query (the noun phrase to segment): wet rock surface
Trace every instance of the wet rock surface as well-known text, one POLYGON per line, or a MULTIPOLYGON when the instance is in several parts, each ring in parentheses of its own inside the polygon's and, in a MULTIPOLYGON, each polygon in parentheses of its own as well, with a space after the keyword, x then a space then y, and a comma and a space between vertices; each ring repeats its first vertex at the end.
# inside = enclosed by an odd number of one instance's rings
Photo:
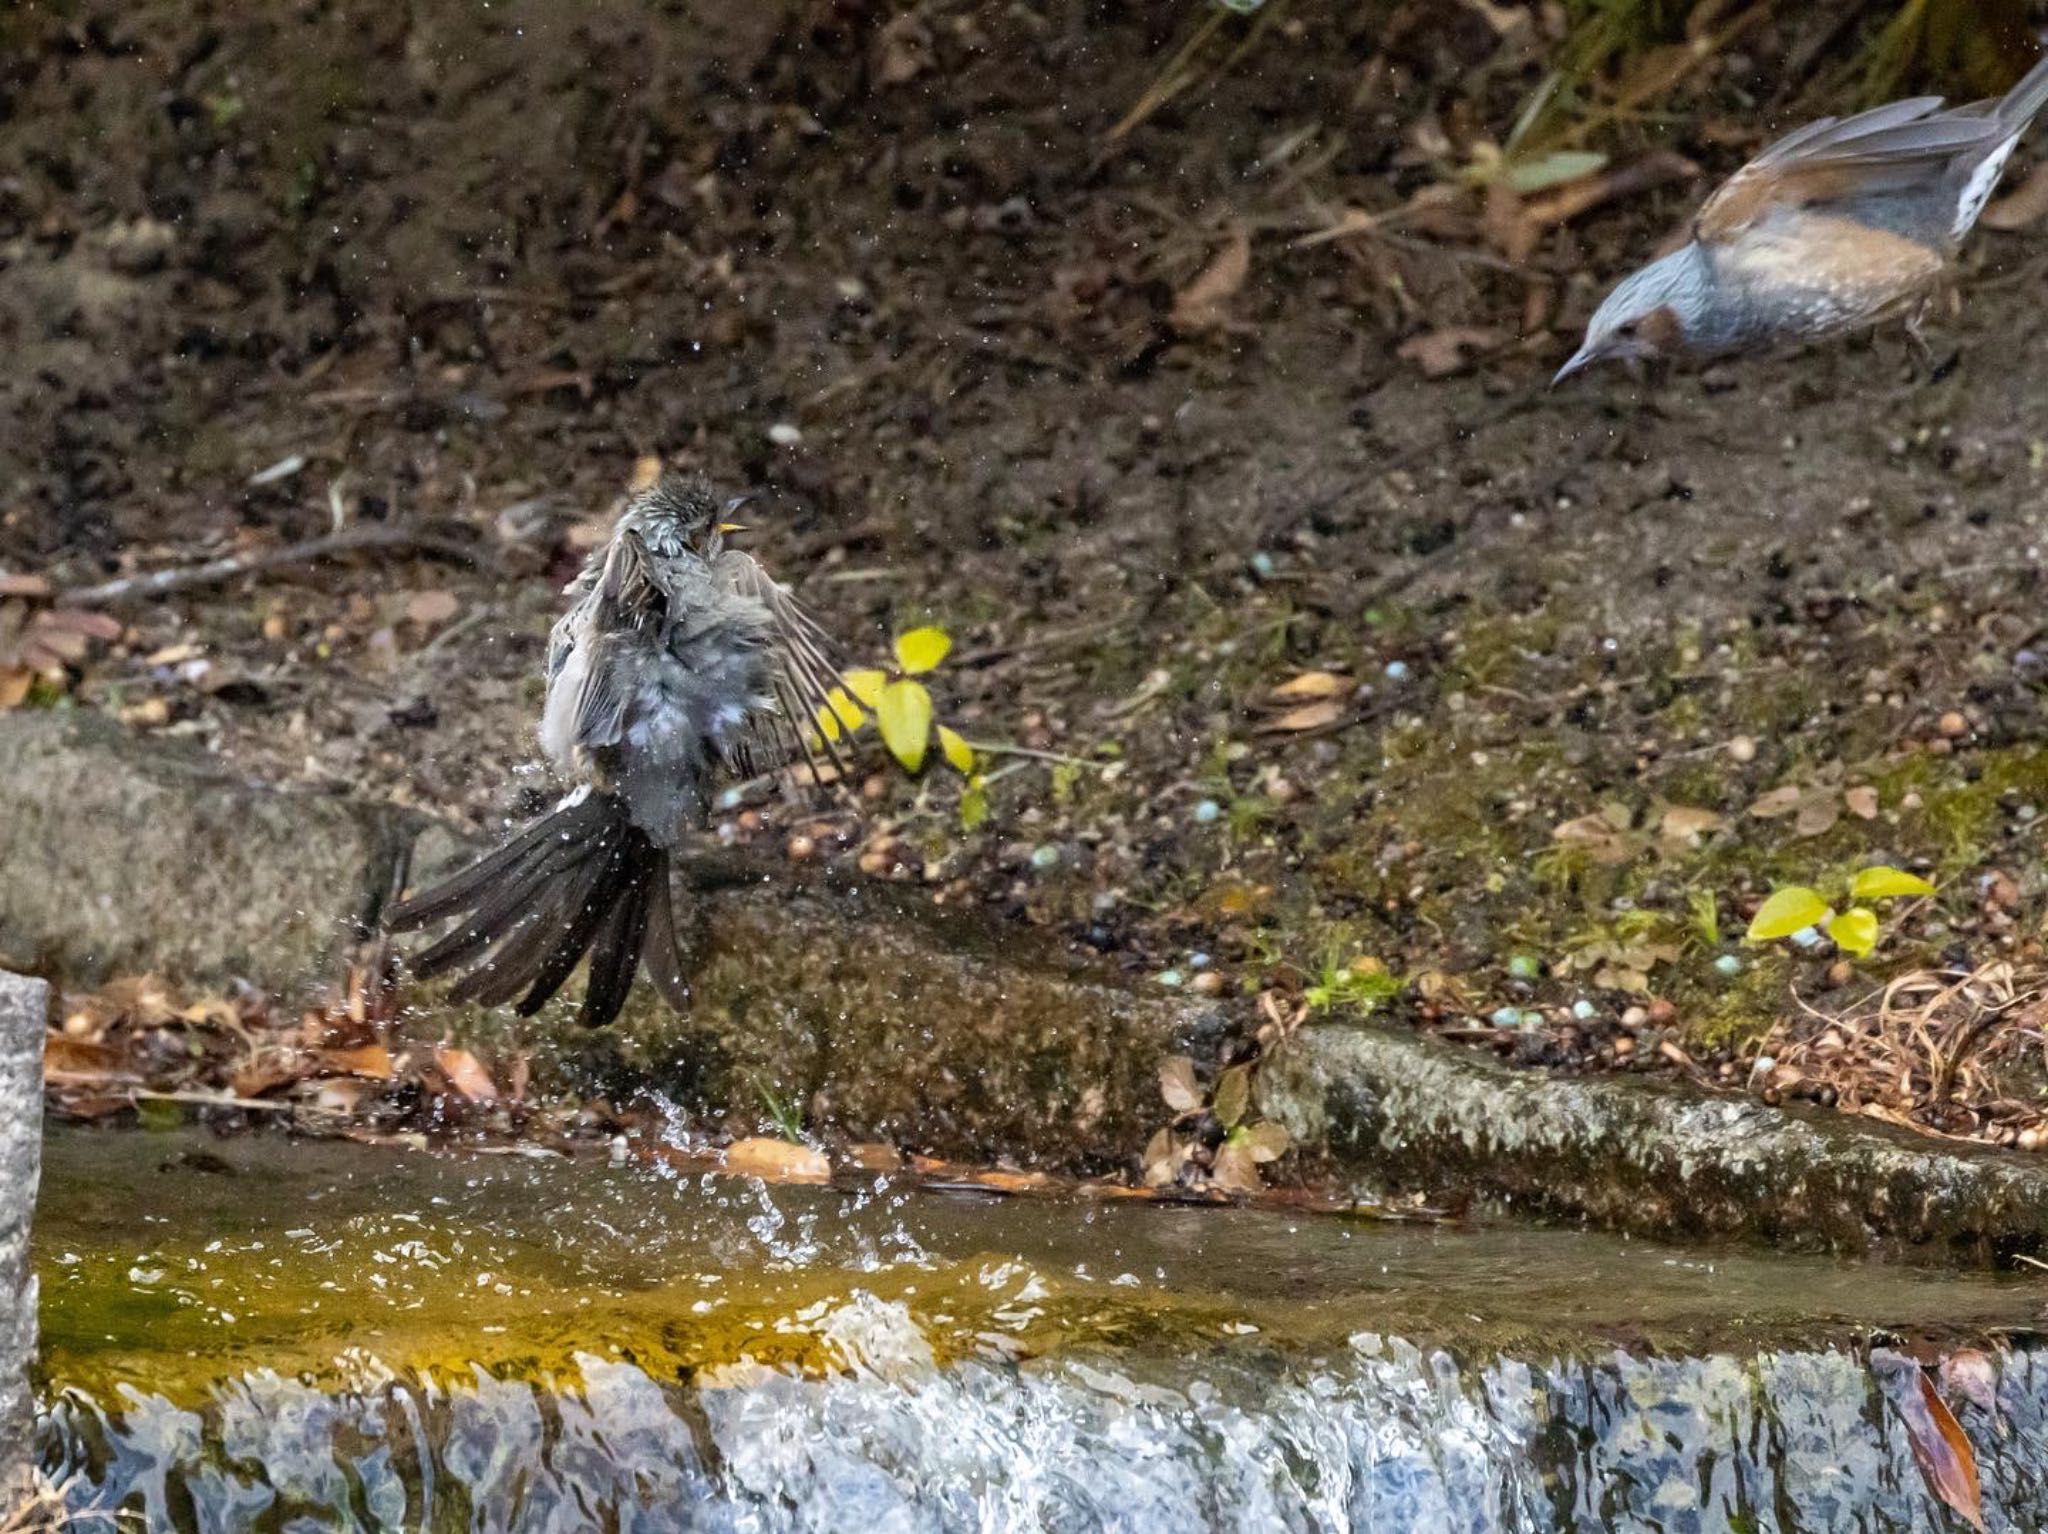
POLYGON ((1532 1208, 1589 1217, 1612 1228, 1677 1237, 1748 1236, 1785 1246, 1987 1264, 2048 1247, 2048 1173, 2035 1160, 1850 1122, 1835 1114, 1769 1108, 1748 1097, 1708 1097, 1659 1081, 1569 1078, 1515 1070, 1409 1032, 1332 1023, 1305 1029, 1260 1076, 1261 1105, 1301 1143, 1321 1147, 1334 1164, 1377 1182, 1445 1190, 1479 1188, 1532 1208))
POLYGON ((42 1049, 48 991, 44 983, 0 971, 0 1524, 28 1486, 25 1450, 35 1413, 29 1373, 36 1347, 37 1283, 29 1261, 30 1228, 40 1179, 42 1111, 42 1049))

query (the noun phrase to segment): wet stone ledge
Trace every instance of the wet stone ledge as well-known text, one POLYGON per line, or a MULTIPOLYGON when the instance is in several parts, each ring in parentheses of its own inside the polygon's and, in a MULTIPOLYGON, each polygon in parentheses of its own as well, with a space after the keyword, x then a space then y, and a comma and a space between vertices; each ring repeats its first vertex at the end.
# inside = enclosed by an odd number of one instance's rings
POLYGON ((1402 1030, 1334 1022, 1306 1028, 1260 1073, 1260 1105, 1301 1144, 1317 1146, 1330 1169, 1377 1187, 1415 1188, 1440 1197, 1477 1190, 1534 1211, 1585 1218, 1609 1228, 1667 1238, 1746 1237, 1783 1246, 1985 1266, 2048 1251, 2048 1163, 1998 1150, 1939 1142, 1818 1110, 1776 1109, 1747 1098, 1704 1096, 1680 1084, 1608 1077, 1570 1078, 1523 1070, 1402 1030))
MULTIPOLYGON (((422 1036, 537 1048, 535 1084, 614 1094, 653 1085, 698 1120, 733 1110, 757 1119, 765 1090, 851 1138, 891 1140, 933 1153, 1092 1171, 1127 1164, 1161 1117, 1154 1072, 1165 1053, 1211 1055, 1233 1021, 1226 1007, 1151 992, 1062 952, 1042 935, 933 911, 920 889, 813 879, 709 857, 686 865, 702 949, 691 1015, 675 1017, 642 986, 618 1028, 581 1031, 565 1001, 535 1020, 424 1007, 409 1025, 422 1036)), ((1635 1233, 1679 1238, 1752 1237, 1797 1247, 1982 1265, 2048 1250, 2048 1163, 1921 1139, 1887 1128, 1632 1080, 1548 1077, 1403 1032, 1333 1022, 1308 1028, 1260 1073, 1264 1111, 1289 1128, 1311 1171, 1456 1200, 1474 1192, 1635 1233)), ((184 743, 135 738, 94 715, 16 714, 0 717, 0 963, 80 984, 144 970, 199 984, 240 976, 290 997, 333 983, 347 942, 368 928, 408 867, 424 879, 465 850, 445 828, 394 807, 252 785, 184 743)))

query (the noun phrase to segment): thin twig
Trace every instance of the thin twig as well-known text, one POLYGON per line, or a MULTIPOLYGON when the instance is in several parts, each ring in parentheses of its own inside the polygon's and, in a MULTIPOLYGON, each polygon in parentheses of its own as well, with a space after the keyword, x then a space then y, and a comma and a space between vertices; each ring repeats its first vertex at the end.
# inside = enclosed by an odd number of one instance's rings
POLYGON ((384 524, 357 524, 320 537, 257 552, 232 555, 194 566, 120 578, 64 593, 60 602, 66 606, 97 607, 150 599, 193 588, 223 583, 241 576, 323 559, 337 554, 373 550, 414 550, 474 564, 479 558, 474 543, 422 528, 384 524))

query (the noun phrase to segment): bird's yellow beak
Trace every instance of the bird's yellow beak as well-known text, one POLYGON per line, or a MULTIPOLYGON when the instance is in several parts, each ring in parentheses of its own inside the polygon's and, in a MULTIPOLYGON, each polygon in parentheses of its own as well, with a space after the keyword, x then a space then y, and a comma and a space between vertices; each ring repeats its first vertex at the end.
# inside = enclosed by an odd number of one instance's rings
POLYGON ((746 530, 745 524, 722 522, 717 525, 717 530, 722 534, 729 534, 741 532, 746 530))

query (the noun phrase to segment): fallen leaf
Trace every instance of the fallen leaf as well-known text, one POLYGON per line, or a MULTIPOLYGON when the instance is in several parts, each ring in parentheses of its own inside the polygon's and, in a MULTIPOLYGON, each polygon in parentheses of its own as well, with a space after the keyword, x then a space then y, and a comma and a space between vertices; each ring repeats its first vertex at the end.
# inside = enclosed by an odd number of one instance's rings
POLYGON ((1552 839, 1561 844, 1581 848, 1597 862, 1605 864, 1618 864, 1627 861, 1635 851, 1628 837, 1616 828, 1610 818, 1604 814, 1596 813, 1561 823, 1552 830, 1552 839))
POLYGON ((828 1182, 831 1176, 830 1162, 822 1152, 798 1143, 771 1137, 749 1137, 735 1142, 724 1150, 724 1168, 730 1173, 779 1182, 828 1182))
POLYGON ((1236 229, 1225 244, 1196 276, 1175 295, 1168 322, 1173 330, 1186 336, 1215 328, 1223 322, 1225 305, 1243 286, 1249 274, 1251 250, 1248 234, 1236 229))
POLYGON ((1248 1066, 1238 1065, 1223 1071, 1218 1079, 1214 1095, 1213 1110, 1217 1118, 1227 1130, 1233 1128, 1241 1122, 1250 1103, 1250 1074, 1248 1066))
POLYGON ((1263 1183, 1251 1152, 1243 1146, 1226 1142, 1216 1153, 1211 1168, 1211 1179, 1218 1187, 1234 1192, 1255 1194, 1263 1190, 1263 1183))
POLYGON ((1178 1114, 1192 1111, 1202 1106, 1203 1096, 1197 1084, 1193 1060, 1185 1056, 1172 1056, 1161 1062, 1158 1073, 1161 1095, 1169 1109, 1178 1114))
POLYGON ((405 604, 405 618, 422 629, 437 628, 452 620, 460 610, 460 600, 454 593, 446 590, 431 590, 413 593, 405 604))
POLYGON ((1978 221, 1983 227, 2003 231, 2024 229, 2048 216, 2048 160, 2033 167, 2025 179, 2010 193, 1985 207, 1978 221))
POLYGON ((1912 1454, 1934 1495, 1976 1530, 1985 1531, 1977 1463, 1968 1438, 1924 1371, 1914 1369, 1917 1392, 1894 1398, 1906 1425, 1912 1454))
POLYGON ((1766 819, 1777 818, 1795 812, 1806 795, 1806 790, 1793 785, 1786 785, 1769 791, 1762 795, 1749 806, 1748 812, 1753 818, 1766 819))
POLYGON ((1503 331, 1483 327, 1450 327, 1420 334, 1405 341, 1396 350, 1400 358, 1415 365, 1425 378, 1433 380, 1448 377, 1465 369, 1480 355, 1497 349, 1509 339, 1503 331))
POLYGON ((1279 1124, 1268 1121, 1246 1127, 1238 1133, 1243 1137, 1239 1141, 1256 1163, 1272 1162, 1285 1153, 1290 1143, 1288 1132, 1279 1124))
POLYGON ((1874 820, 1879 812, 1879 801, 1876 789, 1867 785, 1848 788, 1844 793, 1844 803, 1851 813, 1864 820, 1874 820))
POLYGON ((841 1158, 847 1165, 866 1171, 887 1173, 900 1170, 905 1162, 900 1151, 893 1145, 877 1142, 848 1145, 841 1158))
POLYGON ((119 1063, 119 1056, 112 1047, 101 1043, 49 1033, 45 1038, 43 1060, 46 1073, 82 1077, 98 1077, 111 1073, 119 1063))
POLYGON ((394 1064, 390 1050, 385 1045, 373 1043, 354 1048, 325 1050, 315 1057, 316 1069, 334 1075, 349 1075, 388 1081, 394 1074, 394 1064))
POLYGON ((437 1045, 433 1052, 434 1062, 458 1094, 472 1101, 486 1103, 495 1101, 498 1095, 496 1086, 490 1075, 471 1052, 461 1048, 447 1045, 437 1045))
POLYGON ((230 1078, 231 1089, 237 1097, 258 1098, 283 1087, 295 1084, 313 1073, 313 1060, 309 1054, 295 1049, 266 1048, 257 1051, 234 1070, 230 1078))
POLYGON ((358 1077, 332 1078, 306 1083, 299 1097, 304 1106, 312 1110, 344 1117, 353 1117, 360 1111, 362 1104, 378 1090, 374 1082, 358 1077))
POLYGON ((1344 705, 1335 699, 1326 699, 1290 709, 1260 726, 1261 733, 1299 733, 1328 727, 1339 722, 1344 716, 1344 705))
POLYGON ((1794 819, 1794 834, 1802 839, 1823 835, 1839 822, 1842 807, 1840 801, 1831 793, 1810 795, 1800 804, 1794 819))
POLYGON ((1725 828, 1725 817, 1711 810, 1673 805, 1666 809, 1659 825, 1660 835, 1665 839, 1689 847, 1699 845, 1701 837, 1725 828))
POLYGON ((1302 673, 1275 687, 1271 696, 1277 700, 1291 702, 1341 697, 1349 692, 1352 686, 1350 679, 1328 671, 1314 670, 1302 673))
POLYGON ((1935 887, 1925 879, 1896 868, 1879 865, 1858 870, 1851 879, 1851 895, 1858 900, 1867 900, 1922 896, 1930 896, 1936 893, 1935 887))

